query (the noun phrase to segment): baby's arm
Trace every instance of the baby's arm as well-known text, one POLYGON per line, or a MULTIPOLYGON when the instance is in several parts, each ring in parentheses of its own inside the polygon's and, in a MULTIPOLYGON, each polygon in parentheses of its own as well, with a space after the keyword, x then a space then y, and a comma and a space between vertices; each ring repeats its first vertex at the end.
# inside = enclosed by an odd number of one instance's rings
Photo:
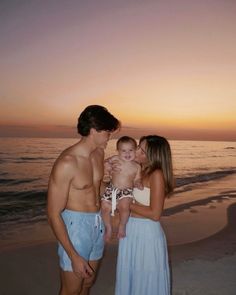
POLYGON ((143 189, 143 186, 141 176, 141 166, 138 164, 137 163, 138 166, 136 175, 134 179, 134 187, 135 187, 141 190, 143 189))

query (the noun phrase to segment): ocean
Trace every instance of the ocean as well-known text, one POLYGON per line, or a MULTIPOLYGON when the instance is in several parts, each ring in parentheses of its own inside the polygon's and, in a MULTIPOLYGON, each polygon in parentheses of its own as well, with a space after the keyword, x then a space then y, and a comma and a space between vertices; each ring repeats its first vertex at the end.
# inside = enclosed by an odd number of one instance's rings
MULTIPOLYGON (((5 240, 10 239, 11 234, 17 230, 20 235, 27 226, 32 226, 47 223, 45 211, 46 203, 47 186, 48 180, 53 163, 60 153, 67 147, 75 143, 78 139, 74 138, 70 139, 40 138, 0 138, 0 240, 5 240)), ((178 198, 180 191, 193 190, 195 185, 202 183, 214 182, 231 174, 236 173, 236 142, 184 141, 178 141, 172 140, 170 143, 172 149, 174 170, 176 185, 174 197, 178 198)), ((116 153, 115 147, 116 140, 112 139, 108 144, 106 151, 106 157, 116 153)))

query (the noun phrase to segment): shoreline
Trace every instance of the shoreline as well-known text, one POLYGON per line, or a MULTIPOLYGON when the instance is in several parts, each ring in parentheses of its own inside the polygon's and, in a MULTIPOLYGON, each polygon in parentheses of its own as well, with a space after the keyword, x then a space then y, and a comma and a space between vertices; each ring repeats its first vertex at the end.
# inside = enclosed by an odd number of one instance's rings
POLYGON ((175 263, 181 262, 183 260, 191 260, 193 256, 196 259, 206 259, 210 261, 214 261, 223 257, 226 255, 235 255, 236 253, 236 202, 228 206, 227 213, 227 222, 226 226, 221 229, 221 230, 210 236, 200 240, 186 244, 169 246, 170 257, 172 252, 174 252, 172 259, 175 263), (209 254, 209 249, 212 250, 209 254))
MULTIPOLYGON (((164 211, 161 222, 166 234, 168 243, 171 246, 191 243, 208 237, 213 235, 224 228, 227 222, 227 208, 236 201, 236 191, 234 185, 236 182, 236 173, 225 177, 218 181, 211 181, 207 184, 203 183, 199 183, 197 187, 191 191, 184 191, 173 196, 173 197, 166 199, 164 211)), ((41 245, 50 242, 55 242, 56 240, 52 231, 47 222, 39 224, 26 224, 24 229, 23 227, 15 229, 15 235, 13 231, 8 235, 9 239, 2 239, 0 245, 0 253, 13 249, 24 247, 33 246, 39 244, 41 245)), ((117 219, 113 219, 115 229, 117 225, 117 219)), ((115 237, 112 241, 113 244, 117 243, 115 237)))
POLYGON ((170 198, 166 199, 164 211, 161 222, 167 237, 168 244, 172 246, 192 243, 209 237, 215 234, 227 226, 228 218, 227 211, 230 206, 236 202, 236 192, 234 184, 236 183, 236 174, 232 174, 216 182, 211 180, 208 184, 204 183, 200 183, 191 191, 184 191, 170 198))

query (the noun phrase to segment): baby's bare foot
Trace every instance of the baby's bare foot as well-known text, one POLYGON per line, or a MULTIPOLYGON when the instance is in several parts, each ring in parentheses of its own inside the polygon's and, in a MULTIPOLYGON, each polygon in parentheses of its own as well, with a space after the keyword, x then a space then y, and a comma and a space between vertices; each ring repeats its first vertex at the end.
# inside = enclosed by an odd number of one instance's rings
POLYGON ((107 227, 105 230, 104 238, 105 242, 109 242, 111 240, 112 232, 112 228, 111 227, 107 227))
POLYGON ((118 228, 118 234, 117 235, 118 239, 120 239, 126 237, 126 225, 124 225, 120 224, 118 228))

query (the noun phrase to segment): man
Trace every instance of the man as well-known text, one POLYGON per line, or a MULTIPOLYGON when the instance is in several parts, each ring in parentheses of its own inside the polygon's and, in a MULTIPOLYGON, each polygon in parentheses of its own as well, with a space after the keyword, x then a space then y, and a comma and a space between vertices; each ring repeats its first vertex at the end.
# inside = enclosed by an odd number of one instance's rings
POLYGON ((111 133, 118 129, 120 125, 119 121, 103 107, 98 105, 91 105, 86 108, 79 117, 77 126, 78 132, 82 137, 76 144, 63 151, 56 161, 52 170, 49 181, 48 194, 48 202, 47 209, 49 222, 59 242, 58 255, 59 253, 61 272, 61 286, 60 295, 80 294, 83 295, 89 294, 89 290, 94 281, 100 258, 102 257, 104 245, 104 227, 99 213, 100 207, 100 187, 103 176, 103 171, 104 151, 111 133))

